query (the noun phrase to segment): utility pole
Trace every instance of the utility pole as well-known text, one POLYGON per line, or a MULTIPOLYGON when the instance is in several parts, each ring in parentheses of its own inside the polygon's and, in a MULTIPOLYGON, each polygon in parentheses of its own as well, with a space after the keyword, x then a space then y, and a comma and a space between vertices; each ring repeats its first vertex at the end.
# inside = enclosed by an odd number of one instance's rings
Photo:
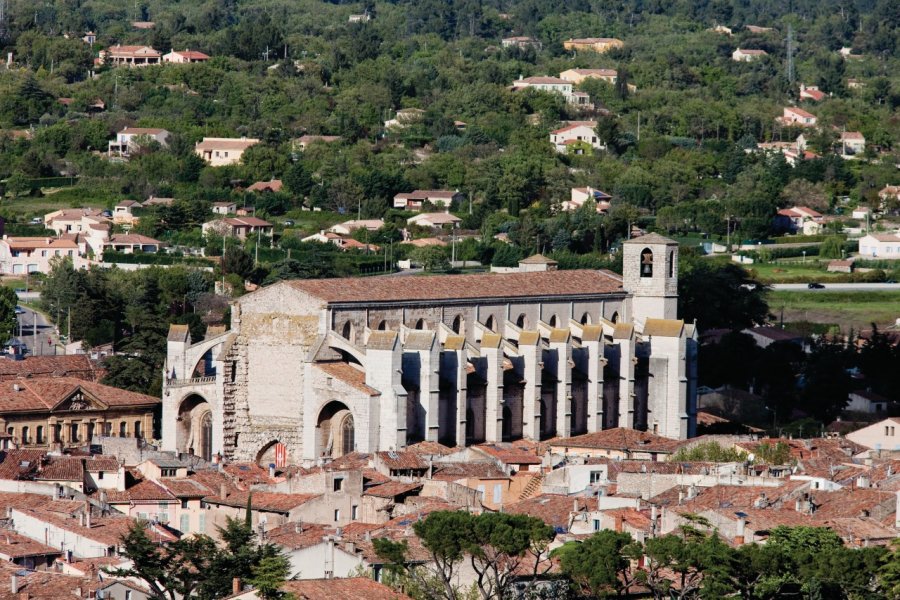
POLYGON ((258 255, 259 245, 261 242, 261 229, 257 229, 258 236, 257 243, 255 247, 255 252, 254 267, 258 267, 258 255))

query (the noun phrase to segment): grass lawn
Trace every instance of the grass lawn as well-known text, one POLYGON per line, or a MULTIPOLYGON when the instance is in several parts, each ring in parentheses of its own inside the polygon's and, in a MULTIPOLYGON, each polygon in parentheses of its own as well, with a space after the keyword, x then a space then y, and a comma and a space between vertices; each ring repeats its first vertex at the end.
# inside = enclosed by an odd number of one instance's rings
POLYGON ((747 269, 755 273, 760 281, 767 282, 784 278, 803 277, 811 279, 825 279, 846 274, 826 272, 827 261, 820 262, 809 258, 805 264, 802 260, 776 263, 762 263, 747 265, 747 269))
POLYGON ((779 317, 783 307, 785 322, 806 321, 814 323, 833 324, 845 333, 852 329, 857 330, 869 327, 873 321, 881 327, 893 325, 896 319, 900 318, 900 291, 829 291, 769 291, 768 296, 769 309, 771 313, 779 317))

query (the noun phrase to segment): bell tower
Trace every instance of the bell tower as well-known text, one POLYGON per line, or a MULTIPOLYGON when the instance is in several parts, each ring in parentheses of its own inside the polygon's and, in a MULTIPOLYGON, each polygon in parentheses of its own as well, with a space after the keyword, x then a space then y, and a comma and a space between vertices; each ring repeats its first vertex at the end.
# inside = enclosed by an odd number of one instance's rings
POLYGON ((642 321, 647 318, 670 319, 677 319, 678 242, 654 233, 626 241, 623 245, 623 288, 632 295, 631 315, 633 320, 642 321))

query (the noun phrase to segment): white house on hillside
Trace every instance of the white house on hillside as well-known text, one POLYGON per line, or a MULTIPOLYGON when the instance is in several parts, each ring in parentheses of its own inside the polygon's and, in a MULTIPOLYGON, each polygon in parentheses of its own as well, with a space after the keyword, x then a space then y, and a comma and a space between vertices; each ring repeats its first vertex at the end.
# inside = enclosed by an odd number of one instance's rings
POLYGON ((732 60, 740 62, 751 62, 759 59, 767 55, 767 52, 763 50, 753 49, 745 49, 737 48, 732 55, 732 60))
POLYGON ((900 259, 900 235, 893 233, 871 234, 871 233, 859 239, 859 254, 861 257, 891 260, 900 259))
POLYGON ((604 149, 605 147, 600 141, 594 129, 597 124, 595 121, 585 121, 581 122, 572 122, 565 126, 550 133, 550 140, 554 145, 557 151, 561 153, 565 153, 569 151, 569 147, 573 145, 586 144, 596 149, 604 149))
POLYGON ((590 106, 590 99, 587 93, 577 91, 573 91, 573 83, 561 78, 546 76, 535 76, 526 78, 521 77, 517 80, 513 82, 513 89, 517 90, 529 88, 544 91, 559 93, 564 97, 567 103, 580 106, 590 106))
POLYGON ((167 130, 159 128, 139 128, 127 126, 116 134, 116 139, 108 142, 108 155, 112 156, 116 155, 126 157, 132 152, 136 151, 140 146, 140 139, 148 140, 158 142, 161 146, 166 147, 170 134, 167 130))

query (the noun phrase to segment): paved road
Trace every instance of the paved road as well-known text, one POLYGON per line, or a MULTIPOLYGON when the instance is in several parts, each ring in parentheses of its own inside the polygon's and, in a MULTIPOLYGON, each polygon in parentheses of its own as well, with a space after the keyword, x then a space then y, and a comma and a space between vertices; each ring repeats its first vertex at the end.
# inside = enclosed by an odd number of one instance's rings
POLYGON ((24 313, 18 315, 19 328, 17 338, 27 346, 30 355, 54 354, 61 352, 55 346, 55 339, 50 335, 55 333, 55 328, 39 313, 33 311, 27 307, 23 307, 24 313))
MULTIPOLYGON (((887 283, 829 283, 824 279, 819 282, 825 286, 824 290, 841 291, 900 291, 900 283, 891 284, 887 283)), ((823 290, 819 289, 809 289, 807 283, 800 283, 796 284, 771 284, 772 290, 817 292, 823 290)))

